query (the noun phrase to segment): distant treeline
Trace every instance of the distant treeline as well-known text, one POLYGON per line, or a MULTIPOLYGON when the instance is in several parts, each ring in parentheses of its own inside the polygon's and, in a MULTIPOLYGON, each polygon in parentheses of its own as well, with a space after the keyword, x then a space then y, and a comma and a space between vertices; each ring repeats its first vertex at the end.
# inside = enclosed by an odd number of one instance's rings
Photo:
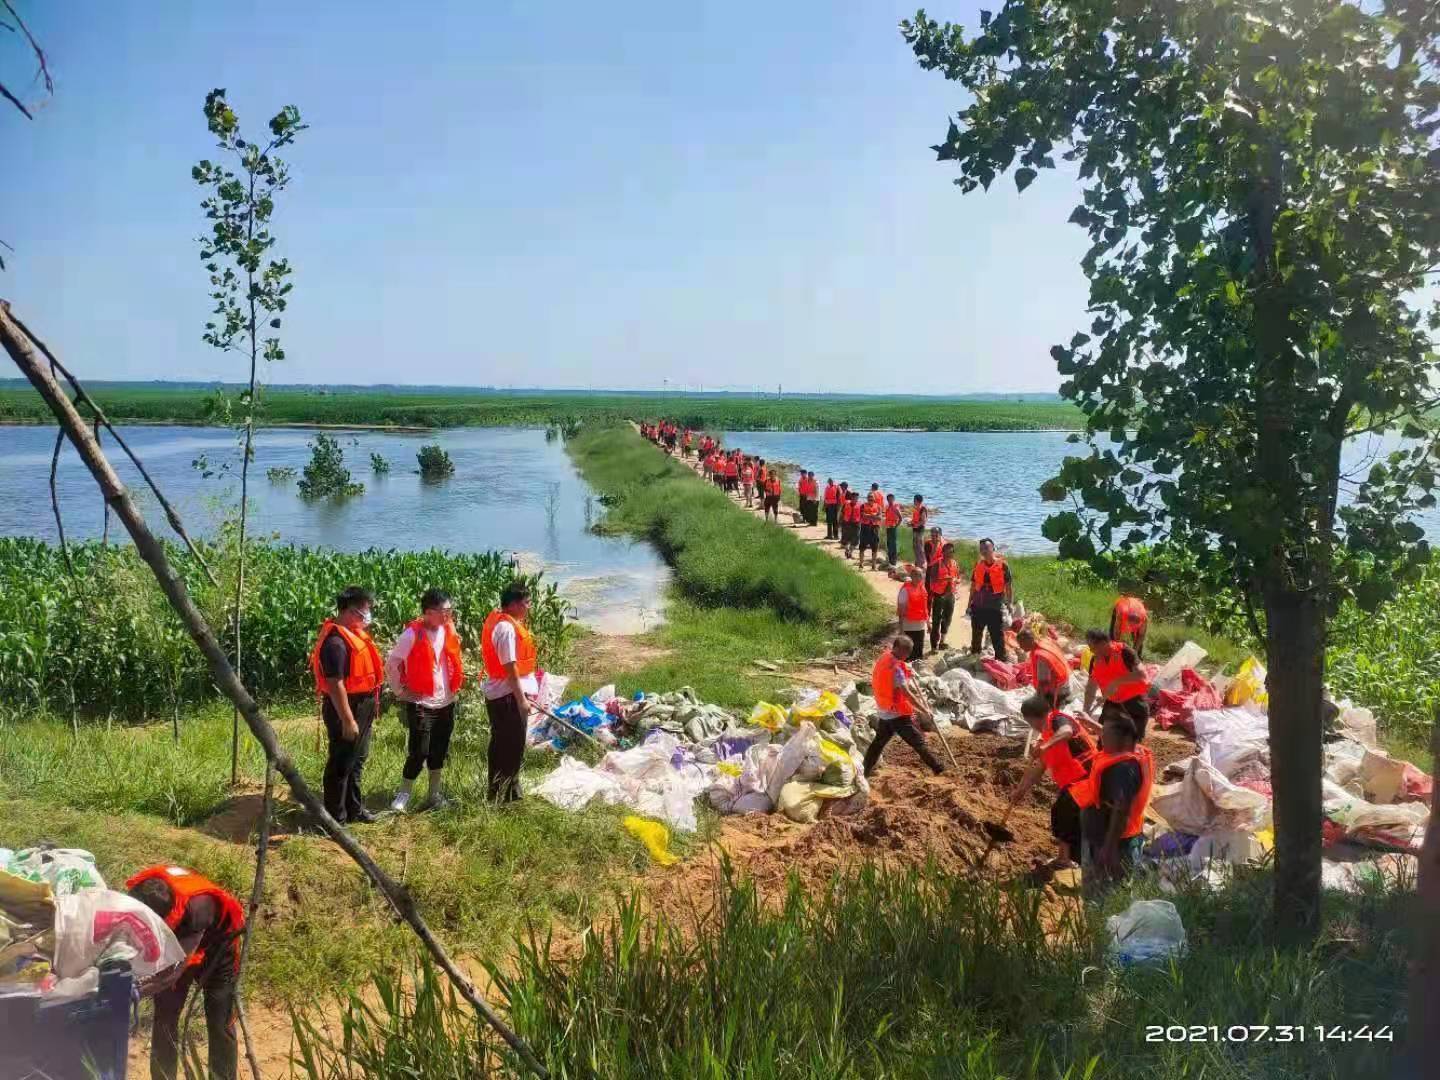
MULTIPOLYGON (((888 428, 965 431, 1012 431, 1080 428, 1082 415, 1069 404, 1016 400, 963 401, 906 397, 845 398, 789 396, 773 398, 664 394, 547 394, 531 396, 480 392, 411 393, 350 391, 339 393, 273 388, 263 395, 261 423, 411 427, 508 426, 544 427, 569 422, 615 422, 664 415, 691 426, 713 430, 752 430, 831 431, 888 428)), ((148 423, 211 424, 221 415, 214 393, 192 388, 158 387, 95 387, 93 394, 112 419, 148 423)), ((51 416, 36 393, 26 388, 0 388, 0 421, 50 422, 51 416)))

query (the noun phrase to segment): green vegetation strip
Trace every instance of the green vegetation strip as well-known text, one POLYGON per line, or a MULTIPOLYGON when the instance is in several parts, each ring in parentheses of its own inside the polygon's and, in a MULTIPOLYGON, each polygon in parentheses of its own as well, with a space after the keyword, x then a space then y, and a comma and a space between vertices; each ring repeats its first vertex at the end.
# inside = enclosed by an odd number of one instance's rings
MULTIPOLYGON (((59 549, 38 540, 0 538, 0 699, 4 710, 22 712, 44 709, 71 716, 166 717, 186 706, 217 698, 203 661, 133 548, 90 542, 69 547, 74 570, 69 570, 59 549)), ((242 678, 263 701, 309 693, 314 687, 307 660, 319 624, 334 611, 334 596, 347 584, 361 584, 376 592, 374 637, 386 646, 418 612, 420 594, 432 586, 452 594, 461 636, 473 644, 501 589, 516 575, 499 553, 453 555, 442 552, 369 551, 355 554, 279 545, 250 545, 241 626, 244 644, 242 678)), ((230 652, 230 611, 236 550, 233 544, 202 548, 219 584, 212 587, 187 551, 173 547, 168 555, 230 652)), ((549 666, 557 670, 563 662, 566 608, 553 587, 540 588, 531 615, 549 666)))
MULTIPOLYGON (((986 881, 933 871, 889 872, 872 867, 838 878, 819 896, 792 890, 779 911, 761 903, 748 883, 722 887, 716 913, 695 926, 666 926, 635 904, 563 962, 541 940, 530 945, 513 970, 491 972, 508 995, 514 1024, 556 1077, 918 1078, 1100 1080, 1194 1076, 1257 1080, 1359 1080, 1388 1077, 1403 1042, 1407 961, 1414 946, 1406 890, 1379 887, 1354 895, 1327 894, 1330 934, 1304 949, 1278 949, 1263 918, 1272 875, 1249 870, 1224 891, 1195 887, 1171 895, 1190 937, 1187 954, 1154 967, 1117 968, 1107 961, 1104 917, 1156 891, 1141 883, 1060 924, 1038 889, 1006 891, 986 881), (1321 1039, 1321 1031, 1369 1033, 1363 1040, 1321 1039)), ((424 970, 409 982, 421 992, 408 1000, 388 974, 343 1004, 340 1038, 301 1021, 301 1043, 307 1077, 361 1076, 389 1080, 420 1075, 510 1075, 487 1058, 475 1026, 424 970)))
MULTIPOLYGON (((693 427, 714 430, 809 430, 902 429, 971 431, 1078 430, 1084 418, 1072 405, 1056 402, 1012 401, 963 401, 916 397, 860 397, 647 394, 503 394, 481 391, 330 391, 270 388, 264 392, 256 423, 410 427, 507 426, 569 427, 577 423, 615 423, 643 417, 666 416, 693 427)), ((215 392, 194 388, 109 386, 97 384, 86 387, 114 421, 203 425, 221 423, 227 411, 215 392)), ((28 388, 0 388, 0 421, 50 423, 53 419, 35 392, 28 388)))

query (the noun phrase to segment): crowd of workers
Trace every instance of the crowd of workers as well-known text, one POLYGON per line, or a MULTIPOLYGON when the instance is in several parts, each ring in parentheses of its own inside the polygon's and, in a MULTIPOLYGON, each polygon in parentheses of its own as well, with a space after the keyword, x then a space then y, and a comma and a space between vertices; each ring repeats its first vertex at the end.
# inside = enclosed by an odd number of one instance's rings
MULTIPOLYGON (((1014 639, 1027 656, 1032 695, 1021 710, 1034 731, 1031 762, 1012 796, 1013 807, 1046 772, 1058 788, 1050 819, 1062 864, 1081 858, 1105 877, 1119 876, 1138 859, 1143 820, 1154 778, 1154 760, 1144 745, 1151 690, 1140 662, 1148 616, 1141 601, 1123 596, 1115 606, 1109 631, 1088 631, 1090 657, 1083 709, 1067 711, 1071 663, 1055 642, 1021 626, 1014 639), (1100 700, 1099 723, 1088 715, 1100 700)), ((386 685, 400 704, 408 751, 390 810, 406 813, 422 770, 428 773, 422 810, 444 807, 443 779, 466 669, 450 596, 435 588, 420 597, 420 610, 384 655, 371 635, 373 593, 358 584, 338 594, 335 615, 323 622, 309 657, 328 745, 323 781, 324 808, 341 825, 376 821, 364 802, 361 783, 386 685)), ((816 527, 823 510, 827 540, 861 564, 868 550, 874 568, 883 527, 888 567, 899 568, 899 530, 909 526, 912 558, 897 597, 898 633, 871 670, 877 713, 863 771, 872 773, 889 741, 899 736, 937 775, 944 771, 915 720, 934 720, 910 664, 930 650, 945 648, 962 571, 919 493, 907 509, 873 483, 866 494, 828 478, 822 490, 814 472, 801 469, 795 483, 800 521, 816 527)), ((237 1072, 236 991, 245 914, 240 902, 220 886, 183 866, 159 865, 140 871, 125 883, 129 892, 165 919, 188 953, 180 980, 156 997, 151 1069, 153 1080, 175 1080, 182 1016, 191 991, 202 993, 208 1033, 209 1076, 232 1080, 237 1072)), ((531 592, 517 581, 506 588, 481 627, 482 689, 490 725, 487 793, 495 803, 517 800, 528 722, 538 696, 536 643, 527 623, 531 592)), ((669 453, 698 458, 703 476, 779 523, 783 470, 764 459, 721 447, 714 437, 664 421, 640 426, 643 434, 669 453)), ((1012 572, 989 538, 980 540, 966 611, 972 625, 972 652, 979 654, 987 634, 996 659, 1006 660, 1007 609, 1014 601, 1012 572)))
MULTIPOLYGON (((980 539, 965 611, 971 625, 970 652, 980 655, 987 637, 996 661, 1008 661, 1007 633, 1023 653, 1033 693, 1021 710, 1033 730, 1030 764, 1012 796, 1012 807, 1028 793, 1042 773, 1048 773, 1059 792, 1051 812, 1051 827, 1058 846, 1057 866, 1083 859, 1105 877, 1119 876, 1138 860, 1144 815, 1154 780, 1154 760, 1144 742, 1154 693, 1141 662, 1148 615, 1140 599, 1122 596, 1114 605, 1109 630, 1087 630, 1086 688, 1080 709, 1071 707, 1071 662, 1056 642, 1006 614, 1014 608, 1014 577, 989 537, 980 539)), ((870 672, 877 708, 874 738, 864 759, 867 776, 877 765, 888 742, 899 736, 937 774, 944 771, 915 721, 934 717, 909 666, 930 651, 944 649, 955 610, 957 585, 966 577, 955 557, 956 546, 931 519, 934 511, 917 492, 907 506, 872 482, 867 492, 829 477, 822 489, 813 471, 800 469, 794 484, 800 523, 816 526, 823 509, 826 543, 838 543, 843 557, 878 570, 878 551, 883 528, 887 570, 903 578, 896 598, 897 635, 870 672), (901 529, 909 528, 909 561, 900 561, 901 529)), ((784 470, 763 458, 723 446, 714 436, 666 420, 641 424, 641 434, 670 454, 697 458, 701 475, 751 507, 759 496, 766 519, 778 521, 784 481, 784 470)))

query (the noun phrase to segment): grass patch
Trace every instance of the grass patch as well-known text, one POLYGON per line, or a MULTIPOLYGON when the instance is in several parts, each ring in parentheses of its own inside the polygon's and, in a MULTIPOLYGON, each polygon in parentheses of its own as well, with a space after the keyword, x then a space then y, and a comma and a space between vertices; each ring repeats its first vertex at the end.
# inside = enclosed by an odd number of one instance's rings
MULTIPOLYGON (((1413 898, 1404 887, 1325 897, 1330 931, 1312 945, 1292 950, 1276 946, 1255 910, 1268 910, 1271 874, 1249 871, 1224 891, 1190 890, 1173 897, 1189 933, 1190 951, 1165 967, 1119 970, 1106 964, 1103 916, 1154 890, 1144 883, 1056 926, 1037 892, 1007 891, 991 883, 932 870, 901 872, 868 867, 837 879, 819 896, 793 888, 779 911, 760 903, 751 885, 733 881, 714 919, 685 936, 630 906, 612 926, 586 937, 579 955, 560 961, 542 938, 530 942, 513 973, 493 972, 509 998, 514 1023, 555 1077, 814 1077, 1109 1078, 1203 1076, 1242 1080, 1320 1080, 1390 1076, 1404 1040, 1404 998, 1413 898), (1149 1041, 1147 1028, 1303 1025, 1305 1041, 1149 1041), (1391 1030, 1394 1041, 1340 1043, 1319 1040, 1315 1026, 1391 1030)), ((376 1011, 357 995, 341 1011, 372 1033, 342 1049, 312 1038, 309 1077, 359 1077, 349 1061, 358 1054, 377 1078, 409 1076, 423 1053, 464 1064, 454 1074, 503 1075, 503 1068, 477 1046, 463 1012, 420 977, 421 997, 376 1011)))
MULTIPOLYGON (((248 735, 242 745, 242 790, 237 808, 227 795, 231 721, 217 708, 184 719, 178 748, 167 725, 82 729, 78 740, 63 722, 42 718, 0 727, 0 844, 17 848, 45 840, 94 852, 106 880, 116 887, 142 866, 160 862, 183 862, 247 898, 254 872, 245 806, 257 811, 264 760, 248 735)), ((483 707, 471 705, 459 721, 446 782, 457 808, 438 814, 417 814, 357 829, 356 835, 391 874, 405 883, 436 931, 451 948, 479 957, 510 956, 515 936, 527 923, 584 926, 595 905, 649 864, 642 848, 621 829, 619 809, 595 808, 583 815, 563 812, 536 798, 499 810, 482 802, 488 730, 483 729, 483 707)), ((352 987, 395 964, 412 938, 352 863, 328 840, 304 828, 298 812, 287 800, 279 809, 277 830, 290 836, 272 852, 262 921, 255 936, 253 977, 261 988, 288 1001, 305 1001, 318 990, 352 987)), ((393 793, 404 757, 404 733, 391 713, 379 727, 365 776, 369 802, 377 809, 393 793)), ((316 750, 313 715, 291 715, 278 720, 285 741, 306 776, 319 786, 324 750, 316 750)), ((528 759, 521 783, 534 783, 554 766, 554 756, 537 752, 528 759)))

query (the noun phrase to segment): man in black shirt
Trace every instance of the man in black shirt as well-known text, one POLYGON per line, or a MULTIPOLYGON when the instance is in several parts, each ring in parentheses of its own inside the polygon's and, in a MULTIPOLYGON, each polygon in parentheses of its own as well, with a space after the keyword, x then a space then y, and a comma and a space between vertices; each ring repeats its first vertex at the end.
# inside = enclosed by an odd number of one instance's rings
POLYGON ((338 823, 372 823, 376 817, 362 805, 361 781, 370 746, 372 725, 377 717, 383 668, 379 653, 366 628, 370 625, 373 594, 360 586, 349 586, 337 597, 337 615, 323 623, 310 659, 318 693, 322 698, 322 718, 328 738, 328 752, 323 785, 326 810, 338 823))
POLYGON ((1137 800, 1148 800, 1147 779, 1153 781, 1153 764, 1148 778, 1144 762, 1152 760, 1144 748, 1138 749, 1133 722, 1125 715, 1117 713, 1106 718, 1101 737, 1102 753, 1095 759, 1091 779, 1094 789, 1095 801, 1082 810, 1081 818, 1087 867, 1094 869, 1102 881, 1121 878, 1139 863, 1143 842, 1141 827, 1145 805, 1136 805, 1137 800))
POLYGON ((967 612, 972 624, 972 654, 979 654, 987 630, 996 660, 1006 662, 1007 654, 1004 633, 1004 605, 1013 600, 1012 574, 1007 563, 996 556, 993 540, 984 537, 979 543, 980 558, 971 574, 971 590, 967 612))

